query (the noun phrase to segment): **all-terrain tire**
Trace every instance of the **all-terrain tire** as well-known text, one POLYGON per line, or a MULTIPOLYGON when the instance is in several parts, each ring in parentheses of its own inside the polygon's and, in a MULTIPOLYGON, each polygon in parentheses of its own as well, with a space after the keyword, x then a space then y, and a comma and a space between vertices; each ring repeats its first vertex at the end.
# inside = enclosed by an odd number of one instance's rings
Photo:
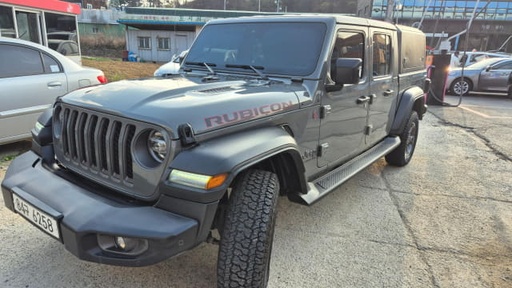
POLYGON ((391 165, 400 167, 407 165, 410 161, 414 153, 417 140, 418 136, 419 124, 419 119, 418 115, 416 111, 412 111, 407 123, 404 128, 404 129, 400 135, 401 144, 391 152, 385 156, 386 161, 391 165))
POLYGON ((232 190, 221 235, 217 269, 217 281, 218 287, 266 287, 268 281, 270 260, 277 209, 277 199, 279 195, 279 182, 277 176, 271 172, 260 170, 249 170, 238 177, 232 190))

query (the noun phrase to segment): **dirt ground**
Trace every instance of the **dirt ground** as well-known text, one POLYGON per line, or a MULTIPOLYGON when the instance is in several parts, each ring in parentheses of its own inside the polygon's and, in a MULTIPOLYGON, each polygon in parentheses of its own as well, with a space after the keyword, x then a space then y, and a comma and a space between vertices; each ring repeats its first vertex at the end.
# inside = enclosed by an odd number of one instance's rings
POLYGON ((119 59, 102 58, 90 57, 82 57, 82 65, 99 69, 103 71, 109 82, 120 81, 118 80, 151 77, 152 77, 154 72, 157 68, 164 63, 140 62, 132 62, 122 61, 119 59))

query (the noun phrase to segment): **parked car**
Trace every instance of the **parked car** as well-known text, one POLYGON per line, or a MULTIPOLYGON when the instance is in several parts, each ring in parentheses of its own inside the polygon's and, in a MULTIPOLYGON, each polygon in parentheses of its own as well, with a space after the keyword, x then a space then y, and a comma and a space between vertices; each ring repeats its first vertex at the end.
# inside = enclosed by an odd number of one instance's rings
POLYGON ((79 49, 78 45, 75 41, 69 40, 52 39, 48 39, 48 46, 52 49, 66 56, 76 56, 80 55, 79 53, 79 49))
POLYGON ((512 71, 512 58, 489 58, 475 63, 464 68, 464 75, 462 78, 462 68, 452 68, 448 74, 446 82, 446 87, 448 87, 448 92, 457 95, 461 94, 466 95, 471 91, 494 92, 507 92, 507 82, 509 75, 512 71))
POLYGON ((108 82, 102 71, 97 69, 82 67, 66 57, 47 47, 24 40, 0 37, 0 85, 1 89, 0 98, 0 145, 30 138, 30 131, 40 114, 54 103, 56 98, 78 88, 105 83, 108 82))
POLYGON ((468 66, 475 63, 479 62, 479 61, 491 58, 508 58, 512 57, 512 55, 511 54, 495 52, 485 52, 478 51, 474 52, 466 52, 464 57, 464 53, 460 53, 459 58, 461 59, 460 62, 460 66, 468 66))
POLYGON ((73 32, 61 31, 57 31, 59 32, 51 32, 47 33, 47 38, 50 39, 70 40, 77 42, 77 34, 73 32))
POLYGON ((184 50, 186 51, 182 51, 179 55, 173 55, 171 61, 161 66, 154 72, 154 76, 157 77, 164 77, 170 75, 178 74, 181 64, 182 60, 184 59, 187 54, 188 50, 184 50))

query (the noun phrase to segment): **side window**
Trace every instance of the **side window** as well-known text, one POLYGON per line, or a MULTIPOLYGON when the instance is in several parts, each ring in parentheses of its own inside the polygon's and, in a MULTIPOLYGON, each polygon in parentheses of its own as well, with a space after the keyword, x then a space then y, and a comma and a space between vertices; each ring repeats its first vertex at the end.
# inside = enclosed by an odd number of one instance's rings
POLYGON ((363 33, 357 32, 339 31, 337 34, 337 38, 335 44, 331 57, 331 76, 334 80, 335 66, 335 62, 337 58, 359 58, 363 61, 362 65, 362 69, 360 73, 360 78, 362 78, 365 72, 364 70, 365 64, 364 53, 365 45, 364 41, 365 37, 363 33))
POLYGON ((43 57, 44 67, 45 73, 58 73, 63 72, 60 65, 59 64, 56 60, 48 55, 43 53, 43 57))
POLYGON ((389 35, 377 33, 373 35, 373 76, 382 76, 391 74, 391 56, 392 54, 391 39, 389 35))
POLYGON ((25 47, 10 45, 0 45, 0 66, 0 78, 10 77, 44 74, 44 69, 40 54, 38 51, 25 47))
POLYGON ((504 63, 500 63, 500 64, 495 66, 494 69, 495 70, 508 70, 512 69, 512 62, 506 62, 504 63))

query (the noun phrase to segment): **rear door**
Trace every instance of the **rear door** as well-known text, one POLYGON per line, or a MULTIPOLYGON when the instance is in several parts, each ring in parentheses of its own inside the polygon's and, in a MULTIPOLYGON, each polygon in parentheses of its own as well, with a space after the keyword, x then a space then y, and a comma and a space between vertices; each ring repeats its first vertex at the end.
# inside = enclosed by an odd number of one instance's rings
POLYGON ((359 30, 338 30, 337 37, 331 59, 331 79, 335 72, 333 67, 336 58, 359 58, 363 60, 363 68, 361 72, 359 84, 350 84, 344 85, 341 90, 329 92, 327 91, 322 99, 322 114, 319 146, 321 157, 318 157, 318 166, 321 167, 330 164, 336 165, 347 160, 360 153, 365 147, 365 138, 364 131, 367 119, 369 87, 368 64, 365 60, 367 52, 366 51, 368 30, 364 27, 359 30))
POLYGON ((52 105, 56 97, 60 96, 66 93, 67 89, 67 80, 61 66, 57 61, 49 55, 26 46, 17 45, 4 43, 0 43, 0 87, 2 87, 0 94, 0 133, 0 143, 4 143, 30 137, 30 130, 34 125, 37 118, 42 112, 52 105))
POLYGON ((507 83, 509 75, 512 71, 512 60, 504 60, 491 66, 489 70, 483 70, 480 75, 479 86, 478 90, 489 91, 494 91, 507 92, 507 83))
POLYGON ((399 62, 395 59, 398 55, 396 37, 392 37, 394 31, 376 28, 370 28, 372 42, 371 45, 371 58, 372 72, 370 76, 370 95, 371 99, 369 109, 368 125, 365 133, 367 134, 366 141, 367 146, 372 146, 379 141, 388 135, 391 123, 389 123, 390 115, 394 115, 395 110, 393 107, 396 102, 398 86, 398 66, 393 64, 399 62))

